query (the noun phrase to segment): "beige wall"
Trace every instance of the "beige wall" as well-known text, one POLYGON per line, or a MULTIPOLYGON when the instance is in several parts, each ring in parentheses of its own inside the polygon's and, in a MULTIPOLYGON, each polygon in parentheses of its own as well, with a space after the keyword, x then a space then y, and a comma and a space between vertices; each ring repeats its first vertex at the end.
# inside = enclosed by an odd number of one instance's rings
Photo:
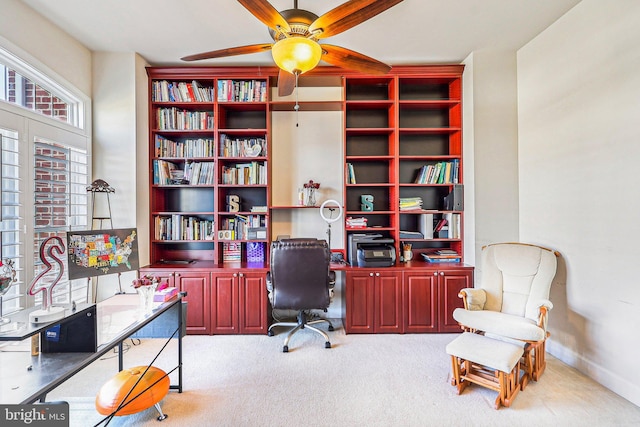
POLYGON ((640 184, 637 164, 640 159, 640 73, 640 2, 633 0, 606 1, 584 0, 518 52, 520 239, 547 245, 561 252, 560 271, 550 296, 555 308, 551 311, 549 352, 640 406, 640 371, 637 367, 638 329, 640 325, 640 280, 635 272, 640 236, 638 191, 640 184))
MULTIPOLYGON (((463 82, 464 179, 465 193, 465 261, 477 266, 482 246, 492 243, 519 240, 518 228, 517 110, 516 51, 475 51, 464 61, 465 67, 463 82)), ((476 271, 476 282, 481 277, 482 271, 476 271)))
POLYGON ((28 61, 32 59, 24 56, 23 52, 36 59, 42 71, 51 73, 60 76, 70 83, 87 96, 91 96, 92 79, 91 74, 91 52, 79 42, 35 12, 19 0, 1 0, 0 17, 0 36, 18 48, 21 52, 11 52, 28 61))
MULTIPOLYGON (((120 53, 94 52, 93 57, 93 104, 94 108, 93 135, 93 179, 104 179, 116 190, 109 197, 114 228, 138 227, 139 242, 148 242, 148 157, 147 118, 147 83, 144 68, 146 64, 139 55, 132 53, 120 53)), ((98 291, 98 299, 102 299, 113 294, 118 285, 116 277, 105 276, 99 280, 98 291)), ((139 248, 141 266, 149 262, 148 245, 140 243, 139 248)), ((138 272, 130 272, 122 275, 121 280, 123 288, 127 290, 138 272)), ((100 214, 107 212, 105 204, 106 198, 99 194, 96 198, 96 211, 100 214)), ((108 229, 111 225, 105 222, 103 226, 108 229)))

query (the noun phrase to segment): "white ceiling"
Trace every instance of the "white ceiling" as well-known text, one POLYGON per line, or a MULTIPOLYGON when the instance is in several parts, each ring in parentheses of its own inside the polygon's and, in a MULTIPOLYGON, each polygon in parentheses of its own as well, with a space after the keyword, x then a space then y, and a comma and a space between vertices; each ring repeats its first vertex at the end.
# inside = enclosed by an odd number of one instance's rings
MULTIPOLYGON (((559 18, 581 0, 406 0, 367 21, 340 34, 323 40, 327 43, 345 47, 375 58, 390 65, 444 63, 459 63, 474 51, 485 49, 502 49, 517 50, 559 18)), ((126 52, 137 52, 152 65, 167 65, 186 64, 178 58, 191 54, 230 47, 271 42, 266 26, 235 0, 21 0, 56 24, 93 51, 126 52)), ((198 65, 274 65, 269 52, 197 62, 198 65)), ((299 0, 298 7, 320 15, 343 3, 346 0, 299 0)), ((271 4, 279 11, 293 8, 293 0, 270 0, 271 4)))

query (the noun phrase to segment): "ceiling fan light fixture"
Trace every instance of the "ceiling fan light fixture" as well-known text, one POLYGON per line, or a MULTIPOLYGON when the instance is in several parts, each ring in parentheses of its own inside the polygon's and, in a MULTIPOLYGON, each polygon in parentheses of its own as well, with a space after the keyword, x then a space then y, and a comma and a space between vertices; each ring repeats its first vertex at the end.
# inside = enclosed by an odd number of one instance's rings
POLYGON ((322 54, 322 49, 319 43, 305 37, 288 37, 280 40, 275 43, 272 48, 272 55, 275 62, 279 68, 293 74, 302 74, 315 68, 320 61, 322 54))

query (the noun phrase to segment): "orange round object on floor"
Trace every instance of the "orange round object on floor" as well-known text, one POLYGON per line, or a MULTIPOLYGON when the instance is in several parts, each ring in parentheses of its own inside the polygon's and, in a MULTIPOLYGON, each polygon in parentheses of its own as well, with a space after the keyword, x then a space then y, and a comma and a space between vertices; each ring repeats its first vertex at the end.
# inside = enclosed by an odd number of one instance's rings
POLYGON ((160 369, 154 367, 150 367, 145 374, 146 366, 138 366, 133 368, 125 369, 120 372, 103 385, 97 395, 95 403, 97 411, 103 415, 108 415, 114 412, 126 396, 126 404, 114 415, 130 415, 148 409, 163 399, 168 392, 170 387, 170 380, 166 373, 160 369), (136 382, 144 374, 136 386, 136 382), (135 386, 134 390, 129 392, 135 386))

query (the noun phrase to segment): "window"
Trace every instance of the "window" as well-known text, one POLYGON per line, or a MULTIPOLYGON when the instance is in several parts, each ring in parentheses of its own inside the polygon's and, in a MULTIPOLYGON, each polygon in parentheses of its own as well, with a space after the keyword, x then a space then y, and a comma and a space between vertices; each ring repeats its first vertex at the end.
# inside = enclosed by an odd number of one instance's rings
MULTIPOLYGON (((90 180, 90 161, 91 147, 88 129, 83 129, 83 116, 89 113, 89 99, 71 86, 44 74, 0 47, 0 119, 2 194, 0 225, 3 259, 12 258, 17 270, 17 280, 2 299, 2 310, 4 315, 42 303, 42 292, 34 298, 27 294, 33 279, 46 267, 39 258, 40 243, 50 236, 60 236, 66 244, 66 231, 87 229, 89 195, 86 189, 90 180)), ((65 274, 54 290, 54 304, 86 301, 90 299, 88 280, 66 281, 65 274)), ((66 263, 66 254, 61 262, 66 263)), ((50 282, 48 274, 44 280, 50 282)))
MULTIPOLYGON (((59 236, 66 245, 66 231, 88 229, 88 194, 86 189, 88 185, 88 157, 86 151, 77 149, 36 137, 34 143, 34 237, 35 274, 40 274, 46 267, 40 259, 39 250, 41 244, 50 237, 59 236)), ((86 281, 80 280, 69 282, 63 278, 54 289, 53 302, 63 304, 86 299, 86 281)), ((55 260, 48 260, 53 266, 48 276, 56 276, 60 267, 55 260)), ((64 269, 68 271, 65 259, 61 259, 64 269)), ((42 295, 38 293, 36 301, 40 302, 42 295)))
POLYGON ((4 49, 0 48, 0 100, 11 103, 43 115, 79 128, 83 128, 83 121, 81 115, 82 102, 54 81, 26 64, 4 49))
POLYGON ((21 305, 20 299, 23 282, 23 276, 22 257, 20 256, 21 224, 20 179, 19 149, 18 132, 0 128, 0 151, 1 155, 0 168, 1 175, 0 222, 0 231, 1 239, 0 256, 3 261, 12 260, 17 271, 16 280, 2 298, 2 313, 7 314, 19 310, 21 305))

